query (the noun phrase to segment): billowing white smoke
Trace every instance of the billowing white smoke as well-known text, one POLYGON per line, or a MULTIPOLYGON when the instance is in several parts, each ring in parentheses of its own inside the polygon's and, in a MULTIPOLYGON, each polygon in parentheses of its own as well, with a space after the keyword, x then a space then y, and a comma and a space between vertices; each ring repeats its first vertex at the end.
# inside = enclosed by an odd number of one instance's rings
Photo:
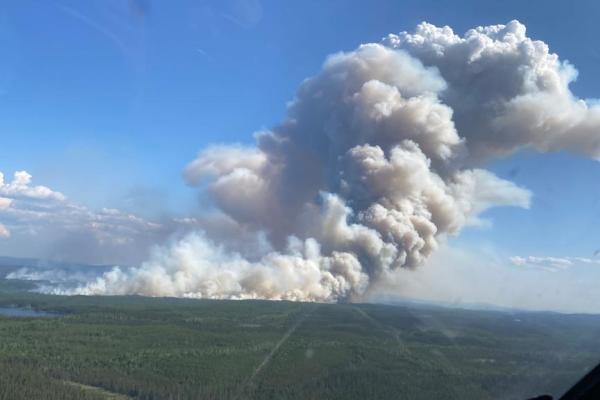
POLYGON ((530 192, 477 167, 487 160, 506 155, 526 146, 542 151, 567 149, 600 158, 600 109, 574 97, 567 87, 576 75, 574 68, 559 60, 544 43, 526 38, 524 25, 514 21, 504 25, 476 28, 459 38, 449 27, 439 28, 423 22, 415 32, 389 36, 380 44, 365 44, 354 51, 330 56, 318 75, 302 83, 282 125, 256 135, 257 147, 221 146, 205 149, 184 171, 189 184, 202 186, 220 213, 216 218, 229 227, 227 232, 213 230, 215 224, 199 224, 204 233, 194 233, 166 248, 157 249, 149 261, 131 270, 116 269, 76 291, 87 294, 131 294, 227 298, 260 298, 328 301, 359 298, 373 282, 384 280, 396 269, 417 267, 428 258, 445 235, 458 233, 465 225, 479 223, 478 214, 493 206, 529 206, 530 192), (254 252, 239 244, 242 237, 252 237, 254 252))
POLYGON ((425 23, 420 24, 414 33, 403 32, 397 35, 392 34, 383 40, 387 47, 404 50, 427 66, 437 68, 449 87, 442 95, 442 101, 453 109, 455 122, 461 136, 466 139, 471 157, 479 161, 509 154, 523 147, 528 146, 540 151, 570 150, 600 159, 600 108, 575 97, 569 89, 569 84, 577 78, 577 70, 566 61, 561 61, 557 55, 550 52, 546 43, 526 37, 526 27, 517 21, 512 21, 506 25, 487 26, 470 30, 461 38, 448 27, 441 28, 425 23))

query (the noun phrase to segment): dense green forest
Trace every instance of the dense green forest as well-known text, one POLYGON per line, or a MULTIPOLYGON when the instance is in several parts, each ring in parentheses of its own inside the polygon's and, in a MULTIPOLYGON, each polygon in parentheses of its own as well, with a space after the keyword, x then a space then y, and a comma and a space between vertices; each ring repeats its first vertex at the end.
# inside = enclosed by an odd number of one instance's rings
POLYGON ((0 399, 366 399, 521 399, 540 393, 560 394, 600 359, 600 316, 570 315, 546 313, 475 311, 411 305, 395 306, 360 304, 320 304, 255 301, 224 301, 131 297, 64 297, 31 293, 27 282, 0 281, 0 307, 23 307, 58 312, 59 316, 34 318, 0 316, 0 399))

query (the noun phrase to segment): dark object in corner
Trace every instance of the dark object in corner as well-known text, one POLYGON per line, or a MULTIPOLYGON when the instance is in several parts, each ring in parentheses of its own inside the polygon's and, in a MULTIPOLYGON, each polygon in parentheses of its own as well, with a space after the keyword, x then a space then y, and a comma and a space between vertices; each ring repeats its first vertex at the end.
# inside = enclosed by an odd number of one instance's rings
POLYGON ((561 397, 560 400, 595 400, 600 399, 600 364, 587 374, 561 397))
MULTIPOLYGON (((596 400, 600 399, 600 364, 587 374, 562 396, 559 400, 596 400)), ((549 395, 543 395, 528 399, 529 400, 551 400, 554 398, 549 395)))

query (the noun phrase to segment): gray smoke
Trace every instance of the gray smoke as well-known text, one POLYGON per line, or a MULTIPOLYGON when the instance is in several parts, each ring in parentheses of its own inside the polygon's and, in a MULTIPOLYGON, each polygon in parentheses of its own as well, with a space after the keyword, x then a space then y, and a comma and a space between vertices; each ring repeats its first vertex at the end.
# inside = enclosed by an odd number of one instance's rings
POLYGON ((374 283, 385 281, 399 268, 417 268, 434 252, 445 236, 459 233, 465 225, 482 223, 478 216, 489 207, 506 206, 529 207, 531 192, 480 168, 485 162, 528 147, 541 151, 569 150, 600 158, 600 109, 575 97, 567 88, 576 76, 574 68, 551 53, 545 43, 527 38, 524 25, 512 20, 509 24, 477 28, 460 37, 447 28, 421 23, 414 32, 388 36, 382 43, 363 44, 354 51, 330 55, 317 75, 302 82, 282 124, 256 135, 256 147, 219 145, 205 149, 185 168, 185 180, 204 191, 219 212, 198 225, 198 231, 155 251, 153 257, 136 269, 115 269, 74 292, 88 294, 131 294, 226 298, 258 298, 327 301, 359 299, 374 283))
POLYGON ((551 53, 546 43, 528 38, 525 26, 517 21, 512 21, 505 25, 481 27, 470 30, 461 38, 448 27, 440 28, 427 23, 420 24, 414 33, 403 32, 397 35, 392 34, 383 40, 385 45, 395 49, 401 49, 421 61, 425 66, 437 68, 449 87, 442 95, 442 101, 453 109, 455 123, 461 136, 466 139, 470 157, 480 162, 509 154, 526 146, 539 151, 550 151, 567 150, 587 155, 596 159, 600 159, 600 107, 596 104, 589 104, 573 95, 569 89, 569 84, 577 78, 577 70, 566 61, 561 61, 557 54, 551 53))

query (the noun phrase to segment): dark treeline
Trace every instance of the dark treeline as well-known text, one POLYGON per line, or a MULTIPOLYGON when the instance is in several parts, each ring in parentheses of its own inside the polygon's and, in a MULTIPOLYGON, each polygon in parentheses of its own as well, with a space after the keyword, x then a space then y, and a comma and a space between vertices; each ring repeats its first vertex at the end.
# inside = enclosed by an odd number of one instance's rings
POLYGON ((107 397, 80 389, 50 378, 46 373, 44 366, 33 363, 23 363, 16 360, 4 360, 0 362, 0 400, 25 400, 36 399, 59 400, 97 400, 104 399, 107 397))

